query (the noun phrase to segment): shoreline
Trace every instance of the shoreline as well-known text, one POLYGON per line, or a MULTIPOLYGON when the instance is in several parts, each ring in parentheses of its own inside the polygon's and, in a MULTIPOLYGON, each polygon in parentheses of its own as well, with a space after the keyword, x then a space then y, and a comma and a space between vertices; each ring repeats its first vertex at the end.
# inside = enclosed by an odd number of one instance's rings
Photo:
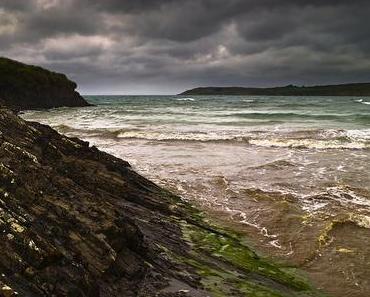
POLYGON ((348 84, 301 86, 292 85, 273 87, 267 87, 263 88, 255 87, 239 87, 235 86, 227 87, 199 87, 182 92, 180 95, 253 95, 276 96, 370 96, 370 83, 346 83, 348 84))
POLYGON ((23 120, 2 108, 1 113, 2 148, 1 162, 2 196, 7 202, 1 217, 8 232, 2 243, 8 252, 0 258, 0 264, 7 268, 1 282, 21 295, 40 296, 54 292, 78 292, 83 296, 91 296, 92 291, 99 291, 96 296, 122 296, 117 292, 127 292, 127 297, 135 292, 142 296, 152 296, 153 290, 161 296, 230 296, 231 292, 237 296, 260 294, 264 296, 320 296, 307 283, 293 273, 261 258, 241 242, 237 236, 208 224, 198 210, 174 195, 160 188, 131 170, 128 163, 98 150, 79 139, 62 136, 47 126, 23 120), (122 286, 115 285, 111 280, 119 278, 122 286), (51 285, 61 278, 65 279, 63 284, 51 285), (28 252, 20 255, 19 248, 28 252))
MULTIPOLYGON (((71 136, 81 137, 107 152, 130 161, 141 174, 173 191, 200 208, 211 203, 209 212, 216 211, 216 220, 224 216, 226 220, 230 219, 249 239, 249 243, 254 242, 253 248, 288 265, 304 267, 317 280, 316 285, 337 296, 345 296, 355 293, 362 296, 360 292, 366 289, 365 272, 367 266, 350 258, 355 256, 361 258, 366 251, 360 253, 358 248, 362 242, 345 234, 361 234, 367 230, 358 226, 360 218, 343 216, 343 212, 358 214, 355 203, 366 203, 367 192, 361 193, 354 188, 348 187, 341 188, 335 181, 335 175, 339 180, 348 179, 352 168, 361 167, 368 154, 366 150, 341 149, 353 136, 360 137, 362 133, 352 135, 354 131, 339 130, 334 127, 330 130, 298 130, 293 134, 281 136, 295 136, 300 144, 305 142, 301 138, 306 135, 319 143, 328 136, 335 145, 333 149, 297 146, 275 147, 251 146, 236 142, 237 145, 220 142, 183 141, 179 142, 132 138, 132 133, 159 136, 164 135, 167 130, 173 136, 177 130, 181 132, 194 131, 192 126, 182 125, 166 128, 162 122, 160 126, 165 130, 159 134, 155 134, 158 130, 156 126, 148 128, 146 114, 153 109, 163 113, 163 104, 182 109, 185 103, 178 103, 176 98, 166 97, 161 101, 148 107, 136 98, 135 102, 109 106, 105 105, 90 109, 73 110, 73 112, 53 110, 47 113, 35 113, 32 118, 41 120, 48 124, 64 123, 68 126, 80 128, 75 130, 69 130, 64 126, 56 125, 56 129, 71 136), (348 261, 356 262, 356 270, 353 279, 340 275, 340 271, 351 270, 348 261), (143 109, 144 119, 137 122, 138 117, 136 108, 143 109), (115 127, 116 120, 121 120, 123 127, 117 126, 114 131, 110 131, 110 127, 115 127), (249 189, 254 186, 265 192, 255 193, 249 189), (342 227, 337 221, 341 222, 345 229, 344 234, 336 235, 342 227), (346 160, 349 156, 354 163, 350 167, 346 160), (218 212, 218 206, 231 210, 218 212), (281 189, 280 195, 269 191, 281 189), (107 125, 106 129, 99 126, 104 121, 107 125), (337 259, 335 265, 329 263, 333 258, 337 259), (347 230, 353 223, 355 230, 347 230), (328 238, 322 244, 321 237, 328 238), (340 238, 347 238, 347 242, 342 242, 340 238), (117 133, 128 133, 119 136, 115 137, 117 133), (344 137, 348 131, 351 138, 344 137), (241 186, 242 191, 236 186, 235 182, 241 186), (325 257, 319 257, 320 253, 325 253, 325 257), (357 154, 359 158, 354 158, 352 154, 357 154), (339 205, 346 202, 352 205, 339 205), (129 111, 133 111, 133 119, 129 111), (333 242, 334 235, 338 239, 333 242), (326 265, 333 265, 332 269, 326 265), (335 168, 339 168, 335 174, 335 168)), ((351 180, 366 181, 362 176, 363 170, 357 170, 351 180)), ((189 108, 201 104, 200 98, 185 104, 189 108)), ((340 102, 348 102, 356 108, 362 105, 349 98, 340 102)), ((214 131, 207 128, 199 129, 200 134, 209 131, 214 138, 214 131)), ((131 98, 122 96, 120 100, 130 102, 131 98)), ((259 102, 248 100, 247 104, 255 104, 259 102)), ((359 125, 350 129, 362 129, 359 125)), ((173 115, 176 116, 176 109, 172 109, 173 115)), ((281 99, 286 105, 288 100, 281 99)))

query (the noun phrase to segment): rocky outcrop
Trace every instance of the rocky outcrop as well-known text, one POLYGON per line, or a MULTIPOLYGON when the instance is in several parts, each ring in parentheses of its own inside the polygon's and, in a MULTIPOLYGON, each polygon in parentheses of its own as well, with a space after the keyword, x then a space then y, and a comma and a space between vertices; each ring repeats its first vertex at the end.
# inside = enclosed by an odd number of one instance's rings
POLYGON ((27 65, 22 63, 5 58, 0 58, 0 97, 5 105, 13 109, 21 110, 28 109, 38 109, 59 107, 66 106, 71 107, 86 106, 90 105, 75 91, 77 84, 71 81, 63 74, 57 73, 49 71, 40 67, 27 65))
POLYGON ((48 126, 24 121, 6 109, 0 109, 0 292, 0 296, 126 296, 193 296, 318 296, 307 283, 299 277, 261 258, 241 242, 239 236, 206 223, 201 213, 185 202, 134 172, 128 163, 103 152, 76 138, 69 138, 59 134, 48 126))

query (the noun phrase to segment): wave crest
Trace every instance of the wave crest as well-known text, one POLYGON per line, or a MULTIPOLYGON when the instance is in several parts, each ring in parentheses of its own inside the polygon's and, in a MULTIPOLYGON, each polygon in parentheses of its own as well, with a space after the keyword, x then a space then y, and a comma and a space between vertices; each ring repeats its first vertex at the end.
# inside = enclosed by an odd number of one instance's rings
POLYGON ((283 139, 285 140, 279 139, 252 139, 248 142, 253 145, 267 147, 281 147, 309 149, 366 149, 370 148, 370 143, 365 142, 357 141, 344 142, 339 140, 328 140, 306 139, 283 139))
POLYGON ((187 98, 181 98, 175 99, 178 101, 197 101, 193 98, 189 98, 191 97, 187 98))
POLYGON ((263 147, 284 147, 302 149, 370 149, 370 129, 364 130, 312 130, 304 131, 280 132, 271 133, 267 131, 250 131, 246 132, 240 131, 225 131, 221 130, 211 131, 187 131, 165 130, 153 130, 142 128, 95 128, 87 129, 71 127, 66 125, 54 126, 59 131, 68 135, 75 136, 83 135, 89 137, 120 139, 133 139, 153 141, 176 141, 223 142, 234 142, 263 147))

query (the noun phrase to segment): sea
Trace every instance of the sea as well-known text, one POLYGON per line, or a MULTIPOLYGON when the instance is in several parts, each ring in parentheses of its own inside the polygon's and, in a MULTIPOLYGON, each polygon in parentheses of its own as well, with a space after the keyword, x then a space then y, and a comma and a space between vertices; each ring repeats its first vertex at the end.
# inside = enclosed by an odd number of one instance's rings
POLYGON ((195 205, 223 226, 246 235, 247 242, 263 255, 284 263, 292 269, 300 268, 317 287, 332 296, 369 297, 370 288, 370 97, 310 97, 248 96, 175 96, 85 96, 86 100, 96 106, 80 108, 60 108, 44 111, 27 111, 21 115, 25 120, 36 121, 50 125, 63 134, 81 138, 100 149, 128 161, 136 171, 160 185, 169 189, 195 205))

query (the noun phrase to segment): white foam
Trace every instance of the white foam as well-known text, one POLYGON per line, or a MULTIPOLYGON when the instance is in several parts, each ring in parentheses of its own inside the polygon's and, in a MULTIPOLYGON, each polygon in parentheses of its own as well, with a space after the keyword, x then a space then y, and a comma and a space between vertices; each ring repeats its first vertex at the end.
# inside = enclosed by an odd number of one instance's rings
POLYGON ((282 247, 278 239, 274 240, 273 240, 269 242, 269 244, 276 248, 281 249, 282 249, 282 247))
POLYGON ((359 195, 353 191, 349 189, 344 189, 337 187, 328 187, 327 189, 327 193, 329 194, 331 199, 338 201, 342 204, 354 204, 354 205, 370 207, 370 200, 365 198, 359 195))
POLYGON ((325 207, 330 203, 326 202, 321 202, 313 201, 310 199, 306 199, 302 200, 303 204, 302 209, 305 211, 309 213, 313 213, 316 212, 325 207))
POLYGON ((358 130, 348 130, 345 132, 346 136, 353 140, 358 141, 365 141, 370 140, 370 129, 360 129, 362 130, 356 129, 358 130))
POLYGON ((327 140, 305 139, 250 139, 249 143, 257 146, 270 147, 284 147, 299 148, 322 149, 365 149, 370 147, 370 145, 366 143, 362 142, 344 142, 336 140, 327 140))
POLYGON ((281 249, 282 249, 282 247, 279 242, 278 235, 276 234, 270 234, 267 228, 262 226, 256 222, 250 222, 247 217, 246 213, 239 210, 233 209, 228 208, 226 205, 225 210, 232 213, 236 213, 243 219, 239 221, 239 222, 257 229, 260 233, 262 235, 267 238, 272 239, 269 243, 271 245, 276 248, 281 249))
POLYGON ((354 101, 362 104, 369 105, 370 105, 370 102, 366 101, 363 100, 365 99, 359 99, 357 100, 354 101))
POLYGON ((370 200, 357 194, 353 191, 349 189, 338 187, 328 187, 325 191, 311 195, 300 195, 297 193, 294 194, 301 197, 302 207, 303 210, 309 213, 315 213, 330 205, 331 201, 335 201, 339 203, 343 206, 352 207, 370 208, 370 200), (321 197, 320 199, 316 199, 315 197, 321 197), (324 197, 326 201, 321 201, 324 197))
POLYGON ((370 229, 370 216, 362 215, 356 215, 356 214, 351 216, 351 220, 355 222, 358 226, 365 228, 370 229))
POLYGON ((179 98, 175 100, 179 101, 195 101, 195 99, 193 98, 179 98))
POLYGON ((117 138, 132 138, 150 140, 154 140, 163 141, 167 140, 189 141, 231 141, 229 140, 242 141, 246 139, 241 135, 235 135, 226 133, 218 132, 209 132, 205 133, 201 131, 188 132, 186 131, 165 131, 161 132, 157 131, 150 131, 141 130, 137 131, 126 131, 118 133, 117 138))

